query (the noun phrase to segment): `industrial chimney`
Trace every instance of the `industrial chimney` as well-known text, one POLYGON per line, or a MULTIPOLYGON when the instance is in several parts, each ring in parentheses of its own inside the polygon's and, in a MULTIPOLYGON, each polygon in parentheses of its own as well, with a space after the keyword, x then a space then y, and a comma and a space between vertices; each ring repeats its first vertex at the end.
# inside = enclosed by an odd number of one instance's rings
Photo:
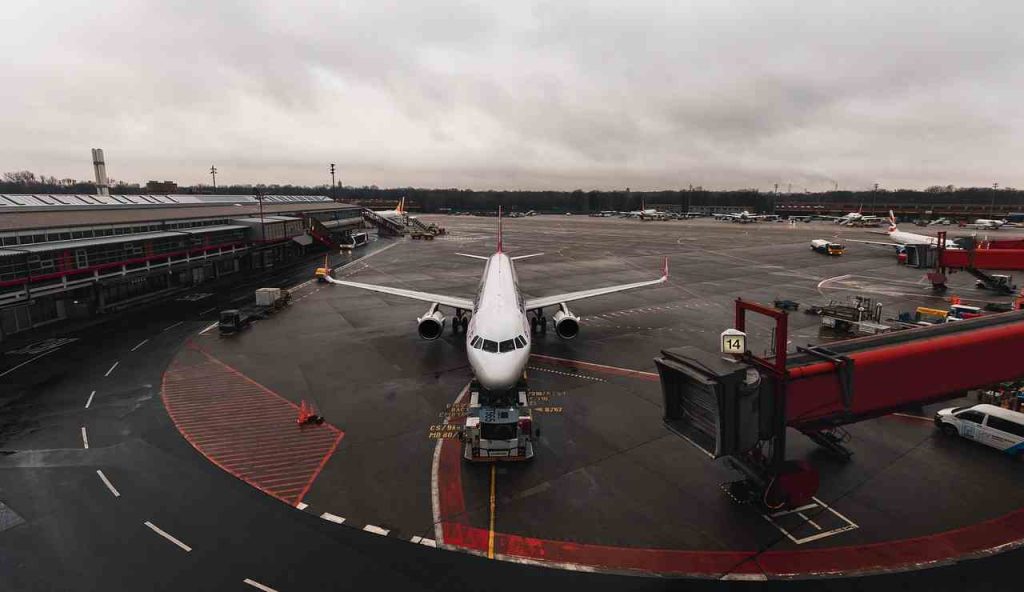
POLYGON ((103 151, 103 149, 93 148, 92 153, 98 195, 109 195, 109 189, 108 178, 106 172, 103 151))

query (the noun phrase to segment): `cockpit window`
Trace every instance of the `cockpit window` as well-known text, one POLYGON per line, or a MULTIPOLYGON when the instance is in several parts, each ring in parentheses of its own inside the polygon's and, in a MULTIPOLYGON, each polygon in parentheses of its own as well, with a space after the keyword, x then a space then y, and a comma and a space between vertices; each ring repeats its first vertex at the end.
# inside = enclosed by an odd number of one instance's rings
POLYGON ((517 336, 515 339, 516 347, 521 349, 526 347, 526 341, 524 337, 522 336, 517 336))
POLYGON ((484 351, 492 353, 498 352, 498 346, 497 342, 489 340, 483 340, 483 347, 484 351))
POLYGON ((483 341, 479 336, 476 336, 471 342, 471 346, 477 349, 480 349, 483 341))
POLYGON ((510 340, 502 341, 500 344, 500 352, 504 353, 512 351, 516 348, 514 340, 510 340))

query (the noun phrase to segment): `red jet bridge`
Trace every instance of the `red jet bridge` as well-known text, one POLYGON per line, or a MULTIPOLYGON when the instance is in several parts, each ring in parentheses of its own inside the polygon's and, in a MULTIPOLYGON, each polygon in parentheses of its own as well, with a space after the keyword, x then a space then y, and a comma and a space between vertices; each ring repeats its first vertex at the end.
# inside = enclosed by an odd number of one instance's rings
POLYGON ((1001 313, 977 318, 798 349, 796 354, 787 354, 787 313, 740 299, 736 300, 736 329, 744 331, 747 310, 771 317, 776 321, 774 358, 760 358, 747 352, 741 356, 727 356, 690 346, 666 350, 655 360, 662 381, 665 425, 715 458, 725 457, 745 478, 729 486, 733 497, 756 500, 771 509, 800 506, 816 494, 818 473, 806 463, 785 460, 786 428, 794 428, 837 454, 851 456, 834 432, 837 427, 922 405, 956 397, 973 388, 1024 378, 1024 366, 1018 358, 1024 347, 1024 311, 1001 313))
POLYGON ((968 272, 979 280, 979 285, 1007 294, 1013 293, 1016 287, 982 270, 1019 271, 1024 270, 1024 239, 1013 239, 976 242, 968 239, 961 250, 945 248, 946 232, 939 232, 937 245, 919 245, 918 248, 933 252, 918 258, 927 262, 934 261, 935 271, 928 275, 935 289, 941 291, 946 289, 947 273, 959 270, 968 272))

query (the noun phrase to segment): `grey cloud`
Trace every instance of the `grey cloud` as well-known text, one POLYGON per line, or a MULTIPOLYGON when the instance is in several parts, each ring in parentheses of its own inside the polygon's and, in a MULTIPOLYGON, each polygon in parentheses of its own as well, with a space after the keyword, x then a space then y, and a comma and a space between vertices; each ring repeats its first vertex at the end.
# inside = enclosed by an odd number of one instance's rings
POLYGON ((203 182, 210 162, 217 162, 223 182, 324 183, 327 162, 338 162, 346 184, 532 188, 673 188, 692 184, 729 188, 787 184, 821 190, 835 180, 844 186, 923 186, 935 183, 1024 185, 1016 160, 1024 147, 1024 86, 1017 83, 1024 67, 1024 38, 1016 29, 1024 16, 1024 6, 1014 1, 838 1, 546 2, 241 2, 218 0, 195 4, 167 0, 43 3, 16 0, 7 10, 18 25, 0 40, 6 91, 0 98, 0 165, 81 179, 89 176, 88 147, 105 147, 112 176, 139 181, 165 177, 184 183, 203 182))

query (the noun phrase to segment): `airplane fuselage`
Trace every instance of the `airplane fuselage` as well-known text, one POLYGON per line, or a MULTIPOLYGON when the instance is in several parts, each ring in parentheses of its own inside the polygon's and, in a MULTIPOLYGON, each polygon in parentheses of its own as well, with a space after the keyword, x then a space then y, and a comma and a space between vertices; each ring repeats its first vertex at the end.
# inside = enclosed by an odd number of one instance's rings
MULTIPOLYGON (((889 238, 899 245, 938 245, 938 238, 919 234, 906 232, 896 229, 889 231, 889 238)), ((958 248, 956 244, 950 240, 946 240, 945 244, 946 248, 958 248)))
POLYGON ((466 335, 466 350, 469 363, 478 382, 485 388, 492 390, 501 390, 513 387, 522 376, 530 355, 531 327, 524 308, 524 301, 519 292, 513 263, 506 254, 499 252, 489 257, 480 284, 466 335))

